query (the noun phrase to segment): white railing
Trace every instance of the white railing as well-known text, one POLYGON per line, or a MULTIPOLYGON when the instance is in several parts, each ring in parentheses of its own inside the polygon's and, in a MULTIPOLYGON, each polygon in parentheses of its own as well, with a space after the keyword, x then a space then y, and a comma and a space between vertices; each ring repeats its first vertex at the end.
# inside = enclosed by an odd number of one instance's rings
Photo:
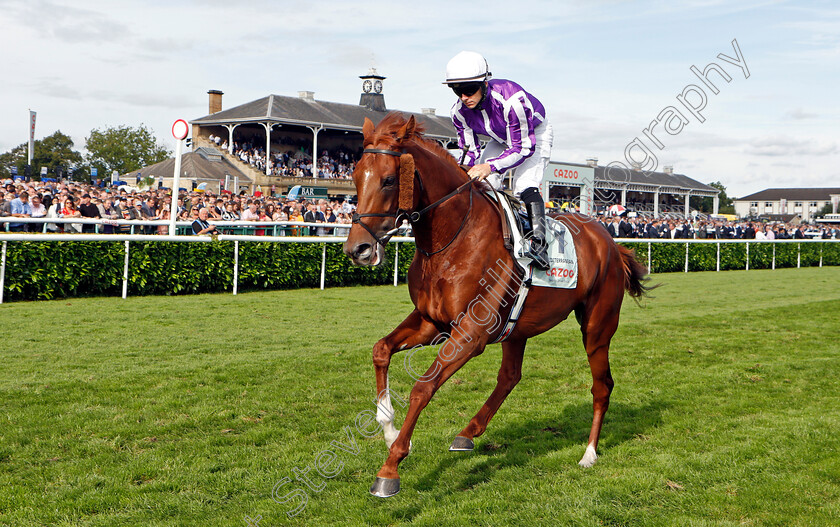
MULTIPOLYGON (((233 280, 232 291, 235 296, 238 292, 239 256, 239 242, 301 243, 319 243, 323 244, 320 271, 320 290, 325 289, 326 265, 326 243, 344 243, 346 236, 264 236, 221 234, 217 236, 201 235, 82 234, 7 233, 0 231, 0 241, 2 241, 2 255, 0 263, 0 305, 3 301, 6 264, 7 244, 13 242, 93 241, 100 242, 125 242, 125 252, 122 289, 122 299, 127 297, 130 242, 166 242, 205 243, 217 240, 234 242, 233 280)), ((771 269, 776 268, 776 253, 775 249, 777 244, 797 244, 797 268, 801 267, 801 243, 840 243, 840 240, 802 239, 760 241, 735 239, 716 240, 698 239, 666 239, 616 238, 615 241, 620 243, 647 244, 647 265, 653 273, 652 244, 685 244, 685 263, 684 272, 689 272, 689 246, 696 244, 717 244, 716 271, 720 272, 720 244, 746 244, 746 261, 745 270, 749 270, 749 245, 773 245, 771 269)), ((236 225, 251 224, 263 228, 274 224, 296 227, 339 227, 350 228, 348 224, 333 224, 294 222, 220 222, 215 224, 230 223, 236 225)), ((397 244, 394 265, 394 286, 398 285, 399 254, 398 243, 414 243, 414 238, 406 236, 400 237, 396 236, 390 239, 397 244)), ((121 220, 125 223, 131 221, 134 225, 153 224, 157 225, 169 223, 158 221, 121 220)), ((68 218, 64 223, 76 223, 81 222, 78 218, 68 218)), ((819 267, 823 267, 822 248, 821 244, 819 267)), ((52 218, 46 221, 52 223, 61 222, 62 219, 52 218)), ((101 222, 102 220, 88 219, 87 222, 101 222)), ((178 222, 188 225, 192 222, 178 222)), ((27 218, 14 218, 19 221, 27 218)))
MULTIPOLYGON (((647 243, 647 265, 650 271, 653 272, 653 263, 651 258, 652 244, 659 243, 685 244, 685 261, 684 272, 689 272, 689 245, 696 244, 716 244, 717 248, 716 255, 716 272, 720 271, 720 244, 745 244, 746 257, 745 262, 745 270, 749 270, 749 252, 750 244, 757 245, 772 245, 771 269, 775 270, 776 264, 776 244, 797 244, 797 268, 801 268, 801 243, 840 243, 840 240, 832 239, 796 239, 774 240, 736 239, 656 239, 634 238, 614 238, 617 243, 647 243)), ((819 268, 823 266, 823 253, 821 244, 820 251, 819 268)))
MULTIPOLYGON (((132 236, 136 227, 149 226, 170 226, 170 220, 127 220, 123 219, 115 220, 92 218, 31 218, 1 217, 0 224, 6 225, 0 230, 0 234, 7 232, 10 224, 43 224, 39 231, 45 234, 49 233, 48 226, 54 224, 71 224, 94 225, 98 234, 105 234, 100 232, 100 228, 105 226, 116 227, 129 227, 132 236)), ((276 233, 276 229, 286 230, 294 228, 306 227, 315 228, 342 228, 350 230, 351 224, 331 223, 312 223, 289 221, 224 221, 208 220, 209 224, 224 228, 239 229, 270 229, 276 233)), ((176 228, 190 228, 194 221, 180 220, 176 222, 176 228)))

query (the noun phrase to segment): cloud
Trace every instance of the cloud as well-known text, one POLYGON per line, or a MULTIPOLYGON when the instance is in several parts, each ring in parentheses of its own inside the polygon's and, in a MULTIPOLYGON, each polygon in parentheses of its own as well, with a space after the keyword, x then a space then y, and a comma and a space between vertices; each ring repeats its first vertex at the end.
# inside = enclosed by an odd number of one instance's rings
POLYGON ((78 100, 82 98, 82 94, 76 89, 70 86, 57 78, 51 77, 43 78, 30 85, 32 92, 39 94, 62 99, 78 100))
POLYGON ((8 7, 11 16, 18 19, 21 24, 29 27, 39 34, 46 34, 60 41, 68 44, 89 43, 102 45, 111 44, 124 38, 131 33, 128 26, 104 13, 88 9, 67 6, 45 1, 36 1, 23 4, 13 4, 8 7))
POLYGON ((178 96, 166 93, 136 92, 115 92, 103 90, 98 90, 90 94, 90 98, 101 101, 107 101, 120 103, 145 108, 149 107, 175 109, 180 109, 194 105, 196 100, 192 97, 184 96, 178 96))
POLYGON ((838 147, 837 143, 833 142, 804 139, 797 139, 786 136, 765 136, 760 138, 752 139, 746 149, 746 153, 753 155, 764 156, 823 156, 832 155, 838 153, 838 147))
POLYGON ((38 94, 59 99, 67 99, 81 102, 88 101, 121 103, 133 106, 178 109, 195 105, 195 100, 192 96, 181 95, 165 92, 157 92, 117 91, 100 89, 91 91, 81 91, 56 78, 50 77, 41 79, 30 85, 31 91, 38 94))
POLYGON ((788 112, 787 112, 786 116, 791 119, 798 120, 802 120, 815 118, 819 116, 817 113, 806 112, 803 108, 799 107, 788 112))

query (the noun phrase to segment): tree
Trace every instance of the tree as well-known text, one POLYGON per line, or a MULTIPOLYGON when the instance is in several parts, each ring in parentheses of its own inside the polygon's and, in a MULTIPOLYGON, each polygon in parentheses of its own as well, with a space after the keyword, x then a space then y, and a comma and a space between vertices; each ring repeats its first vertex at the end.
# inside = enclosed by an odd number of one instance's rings
MULTIPOLYGON (((57 168, 61 168, 62 175, 66 177, 69 170, 75 170, 80 166, 83 160, 82 155, 77 151, 73 150, 74 143, 71 138, 60 131, 56 131, 51 135, 34 142, 32 165, 32 175, 34 179, 40 179, 40 173, 41 167, 48 167, 48 177, 57 177, 57 168)), ((11 167, 16 167, 19 175, 24 175, 24 167, 27 162, 27 142, 15 147, 10 151, 0 155, 0 177, 6 178, 11 176, 11 167)))
POLYGON ((813 215, 814 219, 818 218, 822 218, 826 215, 832 213, 832 205, 831 201, 827 201, 824 205, 820 210, 813 215))
POLYGON ((86 139, 86 169, 97 168, 99 177, 104 178, 114 171, 121 175, 137 170, 145 166, 157 163, 166 159, 170 156, 170 151, 157 143, 152 131, 141 124, 138 128, 126 126, 110 127, 103 130, 94 129, 86 139))
MULTIPOLYGON (((713 182, 708 184, 719 191, 719 208, 718 212, 722 214, 735 214, 734 207, 733 198, 728 197, 725 186, 720 182, 713 182)), ((708 197, 692 196, 690 199, 690 207, 705 213, 713 213, 713 197, 708 197)))

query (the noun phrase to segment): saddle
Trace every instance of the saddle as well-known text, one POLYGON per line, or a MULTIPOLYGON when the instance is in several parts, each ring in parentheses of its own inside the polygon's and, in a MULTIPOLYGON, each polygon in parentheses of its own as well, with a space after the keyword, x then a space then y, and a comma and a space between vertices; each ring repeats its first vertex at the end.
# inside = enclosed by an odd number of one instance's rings
MULTIPOLYGON (((518 272, 522 275, 531 276, 534 271, 529 258, 525 257, 520 250, 531 232, 532 228, 529 215, 523 202, 507 192, 495 190, 491 185, 485 182, 476 182, 476 187, 482 196, 492 204, 499 215, 502 231, 504 246, 510 252, 518 272)), ((547 243, 551 244, 556 240, 560 254, 565 252, 565 246, 571 241, 566 238, 566 227, 560 222, 548 216, 546 216, 546 229, 547 243)), ((470 167, 461 164, 462 169, 466 172, 470 167)))

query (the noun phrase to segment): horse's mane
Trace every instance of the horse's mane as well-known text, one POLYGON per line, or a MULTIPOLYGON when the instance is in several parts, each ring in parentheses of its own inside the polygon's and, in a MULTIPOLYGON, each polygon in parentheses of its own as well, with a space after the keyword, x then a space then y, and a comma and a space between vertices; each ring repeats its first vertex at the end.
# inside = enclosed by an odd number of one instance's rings
MULTIPOLYGON (((389 148, 398 149, 400 145, 396 138, 396 133, 409 121, 401 112, 390 112, 376 127, 373 134, 364 141, 365 148, 375 144, 387 143, 389 148)), ((414 132, 404 142, 403 146, 407 143, 416 145, 428 151, 445 162, 449 163, 455 168, 459 168, 457 161, 450 153, 435 140, 424 137, 425 127, 421 122, 415 120, 414 132)))

